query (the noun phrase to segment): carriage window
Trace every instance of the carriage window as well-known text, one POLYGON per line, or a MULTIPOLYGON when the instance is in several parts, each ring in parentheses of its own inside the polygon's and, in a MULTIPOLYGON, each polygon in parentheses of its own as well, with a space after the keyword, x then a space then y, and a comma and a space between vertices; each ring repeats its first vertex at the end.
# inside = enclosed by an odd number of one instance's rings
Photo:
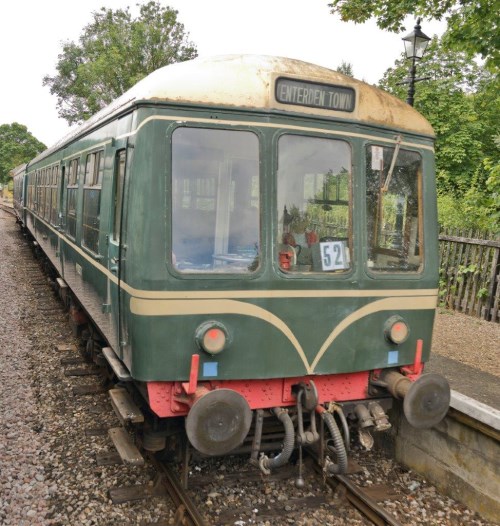
POLYGON ((42 194, 43 174, 43 170, 39 170, 38 172, 37 170, 36 183, 36 191, 35 206, 35 210, 39 213, 42 208, 41 209, 42 203, 42 194))
POLYGON ((27 197, 27 202, 28 208, 32 208, 33 204, 33 189, 35 176, 35 172, 31 172, 28 176, 27 197))
POLYGON ((344 272, 350 268, 351 240, 351 194, 350 187, 351 155, 350 146, 345 141, 294 135, 284 135, 279 139, 278 170, 278 193, 277 197, 278 213, 277 253, 279 267, 284 271, 297 273, 322 272, 333 273, 344 272))
POLYGON ((179 128, 173 133, 172 151, 172 261, 177 270, 186 273, 250 273, 258 268, 259 246, 259 148, 257 136, 250 132, 193 128, 179 128))
POLYGON ((50 211, 51 202, 50 201, 51 196, 50 191, 50 186, 51 168, 47 168, 45 172, 44 180, 43 201, 43 207, 42 216, 46 219, 48 218, 50 211))
POLYGON ((76 219, 77 197, 78 186, 79 164, 79 159, 74 159, 70 161, 67 176, 68 180, 67 185, 67 195, 66 214, 67 234, 73 238, 76 236, 76 219))
POLYGON ((104 161, 104 152, 100 151, 87 155, 85 167, 83 207, 83 229, 82 244, 95 253, 98 253, 99 249, 100 208, 100 198, 104 161))
POLYGON ((397 272, 420 271, 423 263, 422 235, 421 162, 421 158, 418 153, 402 149, 371 145, 367 149, 366 179, 367 195, 366 194, 368 241, 368 267, 375 271, 397 272))
POLYGON ((50 221, 52 225, 57 225, 57 219, 58 198, 57 200, 58 195, 59 173, 59 166, 54 166, 52 169, 52 173, 51 196, 50 221))

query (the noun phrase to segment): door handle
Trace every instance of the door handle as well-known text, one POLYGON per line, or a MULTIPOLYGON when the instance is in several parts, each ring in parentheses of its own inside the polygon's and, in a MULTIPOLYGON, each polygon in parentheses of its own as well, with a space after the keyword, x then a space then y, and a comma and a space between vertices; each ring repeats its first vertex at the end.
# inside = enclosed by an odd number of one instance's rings
POLYGON ((116 265, 114 265, 110 267, 109 270, 113 273, 117 274, 118 272, 118 266, 116 265))

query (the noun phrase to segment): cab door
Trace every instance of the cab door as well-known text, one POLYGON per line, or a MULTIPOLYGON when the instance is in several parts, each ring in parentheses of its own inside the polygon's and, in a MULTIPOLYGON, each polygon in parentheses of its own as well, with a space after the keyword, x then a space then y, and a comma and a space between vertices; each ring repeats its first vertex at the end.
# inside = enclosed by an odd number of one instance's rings
POLYGON ((111 318, 113 323, 112 336, 110 343, 113 349, 118 356, 122 359, 121 344, 124 340, 121 333, 123 329, 121 321, 121 311, 120 306, 122 301, 120 284, 121 276, 121 269, 124 256, 124 252, 122 242, 123 236, 122 229, 124 209, 123 202, 126 175, 127 153, 127 140, 116 141, 115 147, 113 188, 112 201, 112 217, 110 223, 111 227, 109 235, 108 256, 108 294, 110 301, 111 318))

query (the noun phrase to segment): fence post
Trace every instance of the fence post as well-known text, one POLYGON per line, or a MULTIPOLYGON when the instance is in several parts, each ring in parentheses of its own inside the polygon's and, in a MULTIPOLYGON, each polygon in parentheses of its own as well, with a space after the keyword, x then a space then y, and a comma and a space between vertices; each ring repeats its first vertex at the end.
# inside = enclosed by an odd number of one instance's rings
MULTIPOLYGON (((496 322, 497 310, 494 311, 496 294, 498 290, 498 278, 500 267, 500 248, 494 248, 494 255, 492 259, 492 263, 490 279, 490 283, 488 297, 486 314, 485 319, 489 321, 493 321, 496 322)), ((498 309, 498 303, 497 306, 498 309)))

